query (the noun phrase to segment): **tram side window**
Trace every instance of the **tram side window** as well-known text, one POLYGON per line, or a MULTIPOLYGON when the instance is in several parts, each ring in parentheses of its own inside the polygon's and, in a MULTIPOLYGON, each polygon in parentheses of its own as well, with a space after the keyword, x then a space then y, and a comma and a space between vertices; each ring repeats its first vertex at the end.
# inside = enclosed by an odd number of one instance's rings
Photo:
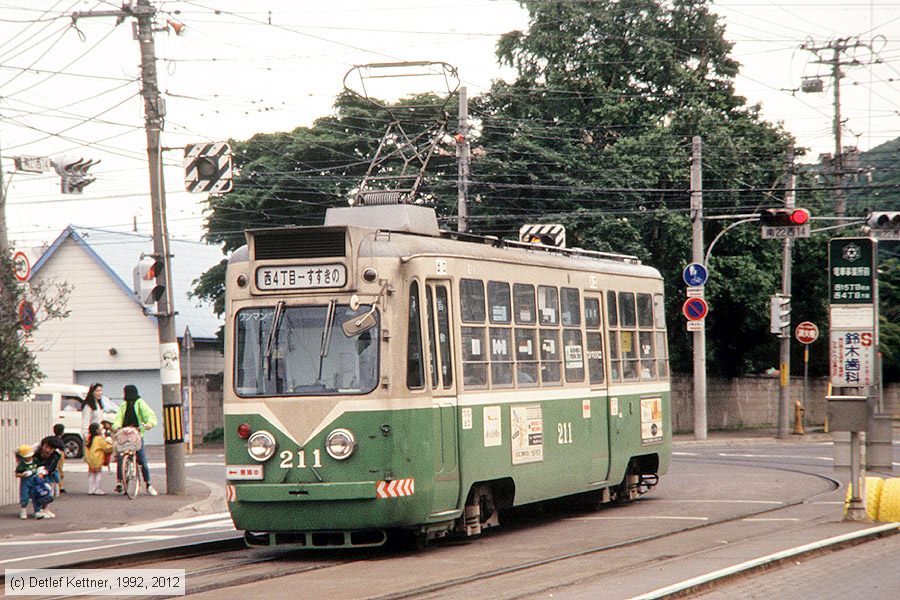
POLYGON ((441 374, 444 388, 451 388, 453 380, 452 359, 450 329, 449 304, 449 292, 447 286, 441 285, 436 285, 436 301, 438 332, 438 339, 440 351, 441 365, 441 374))
POLYGON ((523 284, 514 284, 513 288, 514 298, 515 319, 516 325, 536 324, 535 293, 534 286, 523 284))
POLYGON ((585 355, 587 364, 589 380, 590 384, 603 384, 605 379, 603 356, 602 334, 600 328, 600 303, 598 298, 585 297, 584 302, 584 311, 586 351, 585 355))
POLYGON ((668 364, 667 343, 665 327, 664 302, 662 294, 654 294, 653 300, 654 325, 657 330, 655 334, 656 340, 656 352, 658 372, 659 377, 663 379, 669 377, 668 368, 668 364))
POLYGON ((463 326, 461 330, 463 369, 463 381, 466 388, 486 387, 487 383, 487 357, 484 346, 484 327, 477 327, 463 326))
POLYGON ((491 383, 493 387, 508 387, 512 385, 513 371, 511 340, 511 329, 506 328, 490 327, 490 341, 491 349, 490 353, 491 365, 491 383))
POLYGON ((580 329, 563 329, 563 341, 565 364, 565 377, 567 383, 580 382, 584 382, 584 363, 582 337, 582 333, 580 329))
POLYGON ((638 357, 638 343, 636 327, 635 296, 634 292, 618 292, 620 335, 620 349, 622 357, 622 373, 624 381, 632 381, 637 379, 639 370, 638 357))
POLYGON ((651 380, 656 378, 656 354, 654 350, 654 339, 653 326, 654 322, 652 310, 652 295, 644 293, 637 293, 637 307, 638 327, 641 330, 638 335, 640 359, 640 376, 641 380, 651 380), (646 329, 650 331, 643 331, 646 329))
POLYGON ((558 384, 561 380, 561 375, 560 370, 561 365, 559 347, 559 331, 556 329, 540 329, 541 384, 558 384))
POLYGON ((572 288, 561 288, 561 321, 563 326, 580 326, 581 320, 580 313, 579 290, 572 288))
POLYGON ((511 308, 509 284, 504 282, 488 281, 488 301, 490 309, 489 316, 491 323, 502 324, 507 324, 511 322, 511 308))
POLYGON ((426 303, 427 323, 429 338, 429 360, 431 368, 432 389, 437 389, 439 385, 439 376, 437 344, 434 311, 434 307, 432 286, 426 285, 426 303))
POLYGON ((536 353, 536 330, 529 328, 516 328, 515 333, 516 355, 516 383, 521 387, 531 387, 538 385, 538 363, 536 353))
POLYGON ((411 389, 421 389, 425 384, 421 320, 419 285, 417 281, 413 281, 410 286, 409 297, 407 358, 407 386, 411 389))
POLYGON ((540 317, 540 325, 557 325, 559 322, 558 316, 559 312, 559 302, 556 288, 549 286, 538 286, 538 306, 540 317))
POLYGON ((485 298, 483 282, 479 280, 467 279, 461 279, 459 284, 460 290, 460 304, 462 321, 468 323, 483 323, 485 320, 485 298))

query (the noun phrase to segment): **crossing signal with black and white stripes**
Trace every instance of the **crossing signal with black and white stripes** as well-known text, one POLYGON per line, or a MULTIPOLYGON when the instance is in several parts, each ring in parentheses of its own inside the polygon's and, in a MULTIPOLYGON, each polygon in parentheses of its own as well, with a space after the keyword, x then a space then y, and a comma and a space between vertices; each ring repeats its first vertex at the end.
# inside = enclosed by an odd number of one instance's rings
POLYGON ((205 193, 220 194, 232 191, 233 187, 232 155, 230 145, 224 142, 202 143, 185 146, 184 164, 185 170, 185 186, 187 191, 193 193, 205 193))
POLYGON ((519 231, 519 238, 521 242, 527 243, 540 244, 564 248, 566 247, 566 238, 565 227, 560 224, 526 224, 521 227, 519 231))

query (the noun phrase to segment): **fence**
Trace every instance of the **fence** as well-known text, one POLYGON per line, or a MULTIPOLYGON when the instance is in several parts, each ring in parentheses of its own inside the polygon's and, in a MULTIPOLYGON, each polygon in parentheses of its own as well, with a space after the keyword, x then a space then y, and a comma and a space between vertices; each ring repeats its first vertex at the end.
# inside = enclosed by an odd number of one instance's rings
POLYGON ((19 503, 19 481, 14 475, 16 463, 15 454, 18 447, 23 444, 35 444, 48 435, 52 435, 52 422, 51 405, 47 402, 0 402, 0 506, 19 503))

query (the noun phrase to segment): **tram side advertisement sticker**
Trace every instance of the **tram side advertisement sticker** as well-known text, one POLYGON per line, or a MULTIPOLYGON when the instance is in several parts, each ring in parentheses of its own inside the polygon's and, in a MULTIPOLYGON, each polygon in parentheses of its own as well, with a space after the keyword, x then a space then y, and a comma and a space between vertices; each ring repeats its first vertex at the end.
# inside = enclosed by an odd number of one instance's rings
POLYGON ((662 420, 662 402, 660 397, 641 398, 641 437, 642 445, 648 445, 662 442, 663 437, 662 420))
POLYGON ((516 406, 510 407, 510 417, 512 464, 522 464, 543 461, 543 441, 542 408, 539 404, 530 406, 516 406))

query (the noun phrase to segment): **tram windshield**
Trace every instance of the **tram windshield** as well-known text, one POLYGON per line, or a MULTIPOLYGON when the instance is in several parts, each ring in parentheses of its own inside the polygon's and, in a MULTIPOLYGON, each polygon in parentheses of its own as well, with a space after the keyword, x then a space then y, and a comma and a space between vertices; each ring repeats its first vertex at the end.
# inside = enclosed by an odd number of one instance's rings
POLYGON ((279 395, 298 396, 348 394, 366 394, 374 389, 378 379, 378 354, 380 331, 379 314, 369 305, 361 305, 355 311, 347 305, 332 301, 329 305, 288 307, 280 303, 274 307, 243 309, 236 314, 235 385, 237 394, 246 397, 279 395))

